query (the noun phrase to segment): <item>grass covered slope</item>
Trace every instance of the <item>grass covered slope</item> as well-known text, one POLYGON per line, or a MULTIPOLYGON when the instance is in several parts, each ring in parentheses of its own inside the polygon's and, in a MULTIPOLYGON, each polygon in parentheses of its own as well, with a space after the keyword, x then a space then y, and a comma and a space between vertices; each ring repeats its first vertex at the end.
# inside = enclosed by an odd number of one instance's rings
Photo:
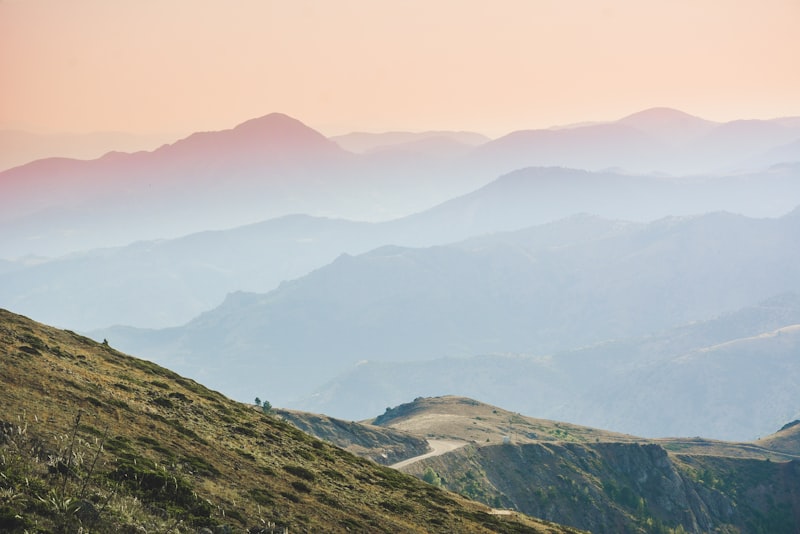
POLYGON ((796 455, 800 455, 800 420, 795 420, 785 425, 777 432, 771 435, 761 439, 756 442, 760 446, 774 450, 796 455))
POLYGON ((73 532, 195 532, 205 527, 234 532, 257 532, 273 524, 286 525, 293 532, 568 532, 565 528, 524 517, 490 515, 488 508, 361 458, 312 437, 251 406, 238 403, 155 364, 126 355, 71 332, 54 329, 6 311, 0 310, 0 531, 73 532))
POLYGON ((385 413, 372 420, 373 424, 408 432, 416 435, 468 441, 478 444, 500 444, 512 439, 515 443, 528 443, 544 441, 565 441, 584 442, 600 440, 605 441, 636 441, 640 439, 633 436, 577 425, 529 417, 465 397, 455 396, 421 397, 411 402, 387 409, 385 413))

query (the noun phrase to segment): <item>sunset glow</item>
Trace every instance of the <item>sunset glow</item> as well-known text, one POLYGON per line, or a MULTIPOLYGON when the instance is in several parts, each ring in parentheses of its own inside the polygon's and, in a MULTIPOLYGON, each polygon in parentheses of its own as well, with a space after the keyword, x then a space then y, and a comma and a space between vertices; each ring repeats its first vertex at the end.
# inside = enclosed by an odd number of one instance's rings
POLYGON ((664 105, 715 120, 800 115, 800 71, 798 67, 800 4, 794 0, 728 2, 721 0, 662 2, 623 0, 596 2, 591 0, 405 1, 344 0, 335 2, 258 0, 216 1, 6 0, 0 3, 0 70, 3 80, 0 128, 43 132, 87 132, 104 130, 177 134, 225 128, 272 111, 287 113, 330 135, 356 130, 468 129, 496 136, 514 130, 589 120, 612 120, 645 108, 664 105))

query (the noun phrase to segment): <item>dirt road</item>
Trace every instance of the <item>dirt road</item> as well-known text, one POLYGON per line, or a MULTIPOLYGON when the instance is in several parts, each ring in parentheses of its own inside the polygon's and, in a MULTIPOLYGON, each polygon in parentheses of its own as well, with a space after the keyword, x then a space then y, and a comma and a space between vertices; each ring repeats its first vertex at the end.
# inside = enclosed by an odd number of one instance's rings
POLYGON ((432 450, 425 454, 410 458, 389 466, 396 469, 400 469, 423 459, 443 454, 467 445, 467 442, 463 441, 449 440, 436 440, 430 439, 428 442, 432 450))

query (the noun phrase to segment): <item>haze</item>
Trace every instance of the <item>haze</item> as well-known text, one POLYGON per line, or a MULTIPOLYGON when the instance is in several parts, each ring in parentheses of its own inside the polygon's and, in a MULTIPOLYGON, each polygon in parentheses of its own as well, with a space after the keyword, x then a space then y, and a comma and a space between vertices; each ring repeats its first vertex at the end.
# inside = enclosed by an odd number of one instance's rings
POLYGON ((611 120, 650 106, 668 106, 718 121, 800 115, 800 72, 796 63, 800 3, 790 0, 730 2, 719 0, 667 2, 616 1, 424 1, 382 2, 347 0, 335 2, 242 0, 235 2, 184 0, 131 2, 95 0, 53 1, 5 0, 0 5, 0 68, 3 75, 3 96, 0 100, 0 128, 42 133, 112 131, 180 136, 195 131, 223 129, 256 116, 277 110, 299 118, 330 136, 356 130, 463 129, 498 136, 513 130, 582 121, 611 120))

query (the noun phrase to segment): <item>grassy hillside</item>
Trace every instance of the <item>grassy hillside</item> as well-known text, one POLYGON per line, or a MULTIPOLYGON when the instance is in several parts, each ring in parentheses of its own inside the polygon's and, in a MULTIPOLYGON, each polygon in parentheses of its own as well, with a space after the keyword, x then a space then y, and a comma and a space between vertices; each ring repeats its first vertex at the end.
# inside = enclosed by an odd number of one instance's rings
POLYGON ((456 396, 418 398, 413 402, 387 409, 384 414, 371 421, 376 424, 428 437, 464 440, 480 444, 499 444, 509 440, 519 443, 530 443, 544 441, 566 441, 583 442, 599 440, 608 441, 636 441, 637 437, 571 424, 528 417, 468 398, 456 396))
POLYGON ((796 455, 800 455, 800 421, 796 420, 785 425, 777 432, 759 440, 755 443, 763 447, 796 455))
POLYGON ((422 398, 389 410, 373 422, 433 438, 467 441, 467 445, 439 456, 427 458, 403 468, 404 471, 498 508, 507 508, 599 533, 664 533, 679 532, 768 533, 797 532, 800 524, 800 458, 788 448, 789 438, 796 437, 798 425, 789 425, 772 438, 753 443, 731 443, 697 438, 648 440, 574 425, 525 417, 468 398, 452 397, 422 398))
POLYGON ((238 403, 155 364, 126 355, 68 331, 55 330, 0 309, 0 470, 0 532, 197 532, 206 527, 214 532, 266 532, 270 524, 285 525, 293 532, 567 532, 564 528, 519 515, 491 516, 488 508, 361 458, 312 437, 253 406, 238 403))

